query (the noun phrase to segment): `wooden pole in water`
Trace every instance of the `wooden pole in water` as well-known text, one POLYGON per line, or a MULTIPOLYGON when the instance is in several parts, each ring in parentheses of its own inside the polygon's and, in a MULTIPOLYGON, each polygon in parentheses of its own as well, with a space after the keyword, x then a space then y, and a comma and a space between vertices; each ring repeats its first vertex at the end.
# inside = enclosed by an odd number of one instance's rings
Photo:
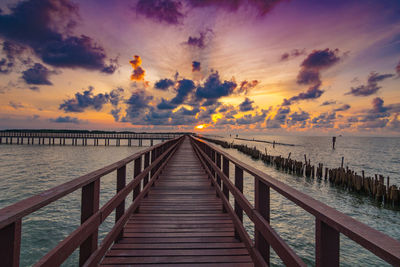
POLYGON ((334 137, 336 136, 332 137, 332 148, 335 149, 336 137, 334 137))

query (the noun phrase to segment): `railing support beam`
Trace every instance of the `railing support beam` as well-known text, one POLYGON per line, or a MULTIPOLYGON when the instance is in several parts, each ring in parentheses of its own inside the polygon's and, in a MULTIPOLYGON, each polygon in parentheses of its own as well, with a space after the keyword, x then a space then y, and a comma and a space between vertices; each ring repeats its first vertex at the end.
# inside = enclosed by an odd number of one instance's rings
POLYGON ((12 223, 5 227, 0 230, 0 252, 1 266, 8 267, 15 267, 19 266, 20 251, 21 237, 21 220, 17 220, 17 221, 12 223))
MULTIPOLYGON (((263 217, 269 224, 270 221, 270 188, 266 184, 262 182, 255 176, 255 203, 256 209, 263 217)), ((255 245, 257 249, 263 257, 266 263, 269 265, 270 251, 270 247, 267 241, 257 229, 255 229, 255 245)))
MULTIPOLYGON (((229 159, 227 157, 223 156, 223 172, 228 179, 229 179, 229 159)), ((229 189, 225 182, 223 182, 223 192, 228 201, 229 201, 229 189)), ((227 212, 226 208, 223 205, 223 212, 227 212)))
MULTIPOLYGON (((126 165, 118 169, 117 170, 117 189, 116 187, 117 193, 126 187, 126 165)), ((115 223, 119 222, 118 221, 123 215, 125 211, 125 200, 124 200, 117 206, 115 214, 115 223)), ((123 229, 118 236, 117 239, 117 241, 121 239, 123 234, 123 229)))
MULTIPOLYGON (((241 193, 243 193, 243 169, 241 168, 237 165, 235 165, 235 184, 236 188, 240 190, 241 193)), ((234 205, 235 212, 241 222, 242 224, 243 222, 243 210, 240 206, 240 204, 235 200, 235 207, 234 205)), ((240 236, 236 229, 235 230, 235 236, 238 240, 240 236)))
MULTIPOLYGON (((82 224, 95 213, 99 210, 100 181, 100 179, 98 179, 83 187, 82 188, 81 225, 82 224)), ((98 242, 98 230, 91 235, 82 243, 80 247, 79 258, 79 266, 82 266, 90 256, 97 248, 98 242)))
POLYGON ((315 224, 316 246, 316 266, 319 267, 325 266, 330 267, 339 267, 340 236, 339 232, 317 218, 316 219, 315 224))

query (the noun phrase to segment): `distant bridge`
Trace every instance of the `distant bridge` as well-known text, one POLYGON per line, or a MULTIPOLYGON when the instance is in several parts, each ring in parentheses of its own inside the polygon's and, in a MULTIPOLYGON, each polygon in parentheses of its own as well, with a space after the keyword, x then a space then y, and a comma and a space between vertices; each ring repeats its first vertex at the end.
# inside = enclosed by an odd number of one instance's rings
POLYGON ((6 130, 4 131, 0 131, 0 144, 15 144, 20 145, 24 144, 53 145, 71 145, 78 146, 76 145, 88 146, 88 139, 90 144, 97 146, 101 143, 106 146, 110 146, 110 140, 114 141, 113 143, 117 146, 121 146, 121 140, 126 140, 127 146, 132 146, 133 140, 137 140, 137 146, 143 146, 143 140, 149 140, 151 146, 153 146, 154 139, 163 142, 167 140, 173 139, 186 133, 146 133, 124 132, 92 131, 55 130, 6 130))

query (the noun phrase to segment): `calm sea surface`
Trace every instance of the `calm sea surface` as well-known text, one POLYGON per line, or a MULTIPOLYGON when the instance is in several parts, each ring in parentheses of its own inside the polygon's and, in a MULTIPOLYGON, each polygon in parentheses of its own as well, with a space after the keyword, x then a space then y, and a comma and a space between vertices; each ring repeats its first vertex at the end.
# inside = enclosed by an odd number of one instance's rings
MULTIPOLYGON (((56 146, 0 145, 0 208, 1 208, 119 160, 144 148, 139 147, 69 146, 62 147, 56 146)), ((291 157, 302 161, 305 153, 313 164, 322 163, 327 167, 336 167, 340 165, 342 155, 345 159, 345 164, 359 173, 364 169, 367 176, 378 174, 390 177, 391 184, 400 185, 400 138, 341 137, 337 137, 336 150, 331 150, 331 137, 316 137, 245 135, 239 135, 244 138, 254 138, 297 145, 292 147, 278 145, 274 148, 268 144, 234 140, 228 136, 218 138, 237 143, 242 143, 254 146, 263 151, 267 150, 269 154, 287 156, 291 151, 291 157)), ((359 196, 331 186, 327 182, 293 176, 276 170, 260 161, 254 161, 249 157, 233 149, 225 149, 230 154, 330 206, 400 241, 400 209, 383 207, 367 197, 359 196)), ((22 228, 21 266, 30 266, 37 261, 78 226, 80 221, 80 190, 79 190, 24 218, 22 228)), ((310 266, 314 265, 314 217, 271 190, 271 225, 310 266)), ((389 266, 378 258, 341 234, 341 266, 389 266)), ((101 205, 111 198, 115 192, 115 172, 101 178, 101 205)), ((245 175, 244 190, 247 197, 253 204, 254 196, 254 178, 245 175)), ((113 224, 114 216, 110 215, 100 229, 100 241, 113 224)), ((77 253, 74 253, 64 266, 76 266, 77 253)), ((274 254, 271 261, 273 266, 283 266, 274 254)), ((247 229, 252 236, 253 233, 252 224, 245 220, 247 229)), ((127 172, 128 177, 132 177, 133 166, 129 166, 127 172)))

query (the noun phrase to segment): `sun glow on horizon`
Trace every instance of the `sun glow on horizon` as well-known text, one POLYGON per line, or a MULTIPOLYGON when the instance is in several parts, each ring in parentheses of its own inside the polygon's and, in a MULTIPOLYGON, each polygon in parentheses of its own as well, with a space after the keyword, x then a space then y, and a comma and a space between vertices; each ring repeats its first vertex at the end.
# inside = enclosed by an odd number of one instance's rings
POLYGON ((194 127, 196 128, 194 129, 201 130, 207 127, 207 125, 205 124, 201 124, 194 127))

